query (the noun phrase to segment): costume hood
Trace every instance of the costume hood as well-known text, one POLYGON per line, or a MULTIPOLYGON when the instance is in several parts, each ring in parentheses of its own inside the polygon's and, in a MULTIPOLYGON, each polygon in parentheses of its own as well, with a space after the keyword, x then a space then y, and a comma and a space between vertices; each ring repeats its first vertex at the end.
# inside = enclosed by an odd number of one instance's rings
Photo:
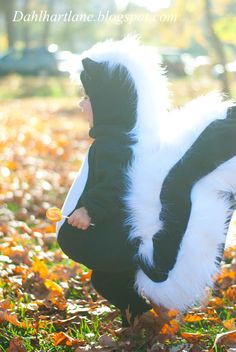
MULTIPOLYGON (((137 94, 134 83, 125 67, 120 64, 116 66, 111 70, 109 68, 108 62, 104 62, 100 63, 92 60, 90 58, 86 58, 82 60, 84 70, 81 73, 80 78, 86 93, 89 96, 93 112, 93 126, 92 130, 93 134, 98 130, 105 130, 109 129, 118 130, 124 132, 128 132, 134 126, 136 115, 137 94)), ((109 134, 109 130, 106 132, 109 134)))
POLYGON ((91 101, 94 117, 94 127, 106 124, 117 125, 113 127, 120 127, 125 133, 129 132, 130 137, 135 139, 138 133, 140 142, 148 138, 153 138, 158 143, 159 120, 164 117, 168 104, 168 93, 166 77, 163 74, 163 70, 158 63, 158 56, 153 54, 153 49, 141 46, 135 37, 129 36, 120 41, 116 41, 108 40, 104 42, 98 43, 89 50, 82 53, 82 70, 80 78, 86 92, 89 96, 91 101), (161 104, 156 105, 157 94, 159 94, 161 104))
MULTIPOLYGON (((212 94, 198 99, 180 110, 175 110, 169 113, 169 105, 167 81, 163 69, 160 65, 158 55, 152 49, 140 45, 137 39, 133 37, 127 37, 119 41, 108 40, 97 44, 82 54, 81 80, 86 92, 90 96, 94 117, 94 125, 91 136, 106 125, 116 127, 126 134, 135 142, 131 145, 133 157, 130 164, 125 173, 127 190, 124 196, 125 210, 127 215, 125 223, 129 228, 129 240, 140 238, 141 242, 137 255, 142 256, 146 262, 152 265, 153 261, 153 237, 162 227, 162 223, 159 217, 161 210, 160 194, 164 180, 173 166, 179 161, 205 128, 214 120, 220 118, 225 118, 228 104, 221 101, 221 97, 217 94, 212 94)), ((165 282, 157 283, 149 279, 141 269, 137 271, 135 286, 138 292, 150 298, 154 303, 163 305, 168 308, 183 310, 194 303, 196 299, 201 299, 207 285, 212 286, 212 277, 217 270, 214 260, 217 250, 217 245, 215 241, 210 253, 211 258, 207 262, 203 260, 201 251, 196 250, 193 255, 196 230, 183 242, 188 244, 181 247, 176 264, 165 282), (186 255, 189 248, 190 253, 186 255)), ((78 177, 71 187, 78 190, 85 185, 87 174, 87 162, 86 159, 78 177)), ((204 231, 198 234, 197 246, 209 246, 204 231)), ((73 207, 67 207, 71 198, 75 192, 67 197, 63 213, 68 214, 73 207)), ((81 189, 76 195, 78 199, 82 191, 81 189)))

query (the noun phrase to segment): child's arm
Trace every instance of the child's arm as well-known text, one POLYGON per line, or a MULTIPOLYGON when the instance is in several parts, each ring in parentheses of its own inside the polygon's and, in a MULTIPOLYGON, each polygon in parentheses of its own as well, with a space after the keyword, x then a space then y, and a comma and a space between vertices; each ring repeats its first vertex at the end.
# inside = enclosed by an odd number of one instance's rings
POLYGON ((93 181, 88 190, 85 190, 82 194, 80 200, 80 205, 86 209, 91 221, 95 223, 101 222, 105 219, 114 217, 121 206, 120 198, 123 187, 122 186, 123 179, 122 175, 124 170, 125 163, 129 158, 130 149, 126 146, 119 145, 116 143, 110 143, 98 142, 95 140, 95 144, 92 148, 91 153, 91 157, 93 160, 93 173, 97 176, 93 177, 93 181))

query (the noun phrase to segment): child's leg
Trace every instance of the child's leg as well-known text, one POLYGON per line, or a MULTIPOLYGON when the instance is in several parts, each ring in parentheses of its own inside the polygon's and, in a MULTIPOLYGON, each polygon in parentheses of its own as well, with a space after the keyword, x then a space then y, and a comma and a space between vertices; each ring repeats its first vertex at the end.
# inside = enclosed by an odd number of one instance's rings
POLYGON ((152 306, 146 303, 146 302, 142 297, 138 295, 134 288, 135 274, 135 270, 131 271, 119 272, 114 273, 110 272, 93 271, 91 280, 93 285, 97 292, 105 298, 112 304, 121 310, 121 314, 124 326, 129 324, 126 320, 126 316, 125 312, 128 307, 131 314, 132 314, 131 321, 133 321, 135 317, 144 313, 152 308, 152 306))
POLYGON ((85 231, 69 225, 66 220, 59 231, 57 240, 61 248, 66 255, 75 261, 81 263, 94 270, 105 271, 122 271, 131 270, 135 268, 134 260, 133 259, 135 252, 135 247, 127 239, 124 232, 120 231, 117 224, 117 233, 114 233, 114 229, 107 227, 103 228, 103 224, 96 224, 96 228, 91 226, 85 231))

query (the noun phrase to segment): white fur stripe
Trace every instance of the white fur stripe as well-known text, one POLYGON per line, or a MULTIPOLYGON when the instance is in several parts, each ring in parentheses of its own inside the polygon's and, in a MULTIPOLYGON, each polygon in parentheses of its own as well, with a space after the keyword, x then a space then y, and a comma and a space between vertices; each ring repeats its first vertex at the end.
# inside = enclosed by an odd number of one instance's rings
MULTIPOLYGON (((63 205, 62 209, 62 213, 65 217, 66 216, 72 212, 76 205, 84 189, 87 180, 89 167, 88 166, 88 151, 87 151, 80 169, 68 193, 63 205)), ((60 222, 56 223, 56 235, 58 238, 58 235, 59 231, 65 220, 65 218, 63 218, 60 222)))
POLYGON ((216 263, 216 258, 219 253, 219 245, 225 243, 226 233, 225 223, 233 211, 230 207, 229 199, 218 192, 236 193, 236 156, 221 165, 214 171, 196 183, 191 194, 192 206, 191 214, 187 229, 184 235, 175 266, 170 273, 168 279, 162 283, 156 283, 152 281, 139 269, 136 279, 136 287, 139 292, 144 294, 157 304, 163 304, 166 308, 184 310, 199 300, 203 298, 206 287, 213 285, 213 276, 218 270, 216 263))

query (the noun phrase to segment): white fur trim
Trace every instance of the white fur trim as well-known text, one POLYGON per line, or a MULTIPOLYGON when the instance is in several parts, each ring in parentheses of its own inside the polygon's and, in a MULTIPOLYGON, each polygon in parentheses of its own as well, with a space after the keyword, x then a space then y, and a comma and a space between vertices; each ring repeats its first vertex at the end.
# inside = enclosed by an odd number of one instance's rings
POLYGON ((125 222, 131 226, 130 239, 141 237, 144 243, 139 252, 147 261, 151 263, 152 244, 151 240, 154 234, 161 230, 162 226, 159 216, 161 209, 160 194, 163 182, 165 178, 173 166, 177 163, 198 137, 205 128, 213 121, 217 119, 224 119, 226 116, 227 108, 233 103, 229 102, 222 102, 222 98, 218 93, 212 92, 206 96, 200 97, 187 104, 182 109, 171 111, 164 121, 162 120, 160 145, 159 148, 153 140, 147 138, 145 147, 140 143, 135 144, 133 148, 134 158, 131 165, 127 171, 127 192, 124 198, 129 213, 125 222), (144 244, 147 241, 149 245, 144 244))
POLYGON ((139 142, 143 141, 146 146, 146 139, 152 139, 159 143, 160 120, 166 118, 167 109, 169 106, 167 80, 164 74, 164 70, 160 65, 160 57, 157 52, 152 48, 140 45, 138 38, 134 36, 128 36, 123 39, 118 41, 108 40, 96 44, 91 48, 81 54, 81 59, 88 57, 97 62, 107 62, 111 71, 115 66, 120 64, 126 67, 130 76, 133 80, 136 88, 138 97, 137 110, 137 121, 135 126, 130 135, 139 136, 139 142), (157 99, 159 103, 157 105, 157 99))
MULTIPOLYGON (((80 169, 74 180, 73 184, 71 186, 63 205, 62 209, 62 213, 65 217, 66 216, 71 213, 75 207, 83 191, 87 181, 89 167, 88 162, 88 151, 87 151, 80 169)), ((56 235, 58 238, 58 235, 59 231, 65 220, 65 218, 62 219, 62 220, 57 223, 56 224, 56 235)))
POLYGON ((139 269, 136 279, 136 287, 139 293, 143 293, 157 304, 161 304, 168 308, 175 309, 184 310, 199 300, 203 298, 206 287, 213 285, 213 276, 219 270, 215 262, 216 257, 219 253, 219 245, 225 243, 226 229, 225 227, 226 221, 233 213, 228 199, 220 194, 221 191, 236 193, 236 157, 235 157, 224 163, 211 173, 197 182, 193 188, 191 196, 192 204, 191 216, 178 254, 176 264, 171 271, 167 280, 161 283, 156 283, 152 281, 139 269))

